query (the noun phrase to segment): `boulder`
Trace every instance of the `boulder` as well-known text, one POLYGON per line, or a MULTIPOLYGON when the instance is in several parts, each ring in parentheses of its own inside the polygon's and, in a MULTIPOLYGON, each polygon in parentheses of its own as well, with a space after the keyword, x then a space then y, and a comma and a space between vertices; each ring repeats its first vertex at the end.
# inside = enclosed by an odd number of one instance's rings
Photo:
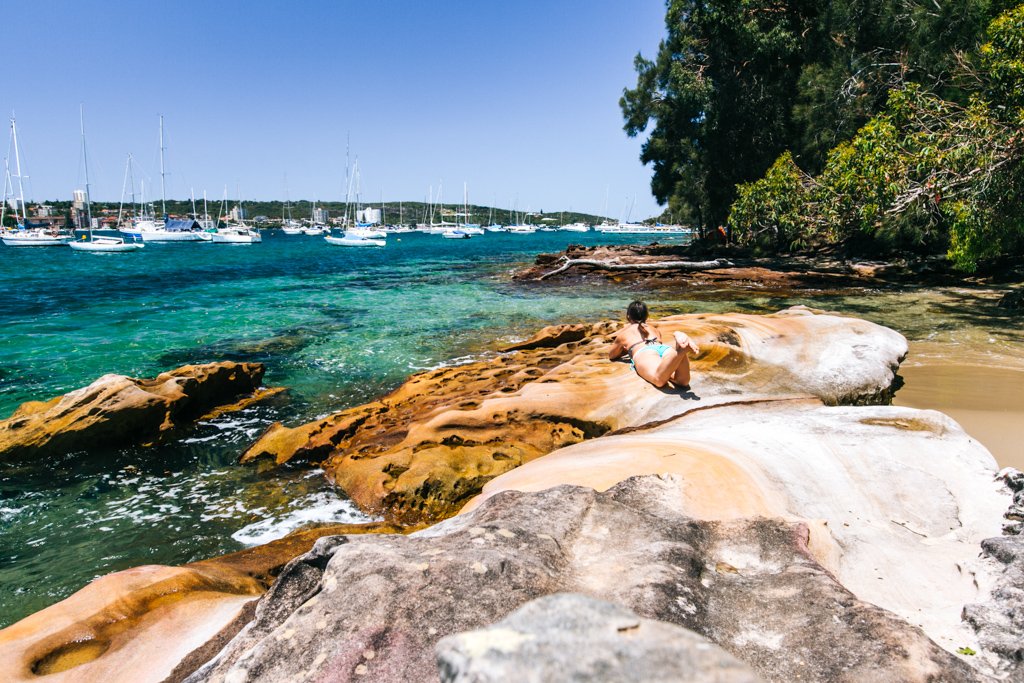
POLYGON ((747 666, 697 633, 664 622, 643 618, 617 605, 578 594, 556 594, 531 601, 501 621, 487 628, 446 637, 436 647, 441 683, 487 683, 559 681, 587 681, 592 683, 634 681, 693 683, 752 683, 762 680, 747 666))
POLYGON ((309 553, 290 563, 256 609, 255 618, 209 663, 187 678, 188 682, 326 680, 438 681, 434 651, 444 637, 489 626, 537 597, 570 591, 610 602, 643 617, 695 631, 743 662, 759 676, 769 681, 962 681, 985 680, 970 665, 938 646, 917 626, 864 601, 842 586, 808 548, 813 536, 807 524, 772 517, 703 521, 685 514, 679 492, 686 482, 676 475, 633 477, 604 492, 577 486, 559 486, 538 492, 504 491, 476 509, 409 536, 341 536, 320 539, 309 553))
POLYGON ((428 522, 452 515, 489 480, 554 450, 617 430, 635 428, 718 405, 809 397, 831 405, 888 402, 897 382, 896 371, 907 350, 906 340, 895 331, 861 320, 795 307, 772 315, 704 314, 673 316, 657 321, 665 336, 679 329, 697 340, 702 350, 694 362, 691 386, 659 390, 642 380, 624 363, 607 361, 611 334, 618 327, 610 323, 552 328, 513 351, 488 360, 419 374, 387 397, 293 429, 275 424, 243 456, 241 461, 267 460, 280 464, 294 459, 321 463, 329 477, 363 510, 405 524, 428 522))
POLYGON ((338 534, 373 533, 398 533, 404 530, 389 524, 375 523, 362 525, 340 524, 301 530, 272 543, 178 567, 151 565, 116 572, 97 579, 75 594, 0 631, 0 681, 7 683, 29 683, 42 677, 55 683, 126 681, 141 683, 179 680, 213 656, 251 618, 255 599, 264 592, 288 561, 310 550, 317 539, 338 534))
POLYGON ((139 379, 113 374, 104 375, 88 386, 44 402, 28 402, 21 405, 9 419, 0 421, 0 462, 27 457, 35 458, 74 451, 155 442, 174 428, 190 423, 216 407, 257 391, 262 381, 265 367, 257 363, 220 362, 202 365, 187 365, 150 379, 139 379))

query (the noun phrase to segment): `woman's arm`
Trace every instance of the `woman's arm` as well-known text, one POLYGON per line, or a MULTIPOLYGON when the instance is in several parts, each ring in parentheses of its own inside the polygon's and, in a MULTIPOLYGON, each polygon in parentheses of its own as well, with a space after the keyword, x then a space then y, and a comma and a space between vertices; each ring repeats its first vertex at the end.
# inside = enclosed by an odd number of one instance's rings
POLYGON ((625 353, 626 348, 619 335, 617 333, 614 338, 608 354, 609 360, 614 361, 625 353))

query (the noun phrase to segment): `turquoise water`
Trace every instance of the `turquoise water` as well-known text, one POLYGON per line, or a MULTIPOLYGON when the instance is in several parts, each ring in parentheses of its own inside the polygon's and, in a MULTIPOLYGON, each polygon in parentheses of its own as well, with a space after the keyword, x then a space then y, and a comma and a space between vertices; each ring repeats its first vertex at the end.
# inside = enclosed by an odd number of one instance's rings
POLYGON ((309 521, 361 521, 368 519, 327 486, 318 472, 289 470, 260 474, 233 461, 274 420, 294 425, 382 395, 419 370, 481 357, 548 324, 620 317, 628 299, 642 295, 656 314, 703 311, 769 312, 797 303, 850 313, 894 327, 913 339, 1018 350, 1024 341, 1015 321, 998 312, 989 293, 958 289, 789 294, 757 291, 665 289, 630 292, 600 280, 580 285, 515 283, 507 275, 540 253, 560 251, 569 243, 600 244, 637 241, 636 237, 554 232, 529 235, 490 234, 469 240, 449 240, 417 233, 390 237, 386 249, 330 247, 319 238, 266 233, 260 245, 152 244, 132 255, 98 255, 57 248, 16 249, 0 247, 0 331, 0 416, 6 416, 23 401, 49 398, 87 384, 106 372, 148 377, 183 364, 225 360, 258 361, 267 364, 266 385, 290 388, 266 403, 195 426, 177 444, 74 455, 23 466, 0 465, 0 628, 67 596, 97 576, 146 563, 181 564, 269 541, 309 521))
POLYGON ((557 232, 528 235, 491 234, 469 240, 452 240, 416 233, 391 237, 383 250, 332 247, 319 238, 266 233, 259 245, 149 244, 139 253, 98 255, 58 248, 0 249, 0 273, 5 293, 0 299, 0 414, 7 417, 22 401, 45 399, 85 385, 106 372, 148 377, 183 364, 225 360, 258 361, 267 364, 266 386, 288 386, 289 391, 261 405, 196 426, 179 444, 64 457, 18 468, 0 465, 0 627, 55 602, 99 575, 145 563, 177 564, 228 552, 277 537, 305 521, 359 521, 367 519, 326 486, 319 474, 301 471, 265 474, 232 463, 271 421, 295 424, 380 396, 416 371, 479 356, 550 323, 618 316, 623 296, 607 287, 583 290, 510 284, 507 273, 543 252, 559 251, 571 243, 626 242, 630 238, 557 232))

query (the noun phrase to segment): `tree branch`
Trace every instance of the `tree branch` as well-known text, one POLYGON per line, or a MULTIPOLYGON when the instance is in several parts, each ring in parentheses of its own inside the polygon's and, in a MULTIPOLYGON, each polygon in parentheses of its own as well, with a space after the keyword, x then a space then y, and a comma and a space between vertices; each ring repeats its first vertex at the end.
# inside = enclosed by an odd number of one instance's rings
POLYGON ((713 268, 730 267, 735 265, 726 259, 717 259, 710 261, 668 261, 625 264, 616 262, 593 259, 568 259, 563 256, 564 262, 562 266, 535 279, 541 281, 575 266, 584 265, 603 270, 622 271, 638 271, 667 269, 687 271, 703 270, 713 268))

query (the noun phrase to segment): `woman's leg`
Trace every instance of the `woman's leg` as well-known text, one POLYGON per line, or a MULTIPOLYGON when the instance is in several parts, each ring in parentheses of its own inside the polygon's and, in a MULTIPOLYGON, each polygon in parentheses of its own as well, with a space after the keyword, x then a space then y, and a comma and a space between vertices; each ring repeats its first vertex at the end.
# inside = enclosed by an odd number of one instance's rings
MULTIPOLYGON (((640 376, 658 388, 664 387, 670 379, 674 384, 687 385, 690 377, 689 360, 687 356, 687 338, 680 333, 675 333, 673 346, 665 352, 658 363, 654 362, 653 354, 644 352, 644 358, 634 359, 634 364, 640 376)), ((638 354, 643 353, 642 349, 638 354)))

